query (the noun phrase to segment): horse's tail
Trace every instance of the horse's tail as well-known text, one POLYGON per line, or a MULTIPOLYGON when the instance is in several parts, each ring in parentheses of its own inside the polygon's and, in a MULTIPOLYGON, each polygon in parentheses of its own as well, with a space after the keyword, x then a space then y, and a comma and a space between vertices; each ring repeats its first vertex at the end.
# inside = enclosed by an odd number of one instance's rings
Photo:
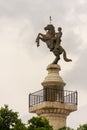
POLYGON ((72 60, 67 58, 66 52, 63 48, 63 59, 67 62, 73 61, 72 60))

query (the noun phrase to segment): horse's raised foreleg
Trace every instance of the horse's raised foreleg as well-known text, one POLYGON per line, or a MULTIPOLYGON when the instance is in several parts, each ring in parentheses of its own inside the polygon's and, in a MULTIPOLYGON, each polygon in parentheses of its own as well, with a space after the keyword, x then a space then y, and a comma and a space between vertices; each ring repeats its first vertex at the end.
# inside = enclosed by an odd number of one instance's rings
POLYGON ((45 41, 44 40, 45 35, 40 33, 39 33, 36 39, 37 45, 38 48, 39 44, 39 40, 45 41))
POLYGON ((37 47, 39 46, 39 33, 36 39, 37 47))

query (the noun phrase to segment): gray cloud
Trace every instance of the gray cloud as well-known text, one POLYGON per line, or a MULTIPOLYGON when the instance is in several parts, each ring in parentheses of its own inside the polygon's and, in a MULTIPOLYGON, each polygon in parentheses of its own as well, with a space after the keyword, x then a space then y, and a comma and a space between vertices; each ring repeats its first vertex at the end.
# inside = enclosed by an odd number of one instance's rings
POLYGON ((87 52, 87 47, 81 54, 76 63, 74 68, 72 68, 72 70, 69 74, 68 76, 67 74, 67 81, 70 81, 71 86, 73 83, 76 87, 77 85, 77 87, 79 90, 81 86, 81 89, 86 90, 87 90, 86 84, 87 86, 87 80, 86 82, 87 78, 87 72, 86 74, 87 68, 86 70, 87 64, 86 60, 87 52))

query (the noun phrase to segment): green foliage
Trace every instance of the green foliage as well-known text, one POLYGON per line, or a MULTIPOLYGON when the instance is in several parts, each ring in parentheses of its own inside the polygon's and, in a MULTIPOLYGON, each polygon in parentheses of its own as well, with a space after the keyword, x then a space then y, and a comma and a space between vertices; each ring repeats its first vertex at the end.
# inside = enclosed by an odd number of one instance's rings
MULTIPOLYGON (((23 124, 21 119, 19 119, 18 114, 18 112, 13 112, 11 109, 10 111, 8 105, 4 105, 4 107, 1 107, 0 110, 0 130, 53 130, 52 126, 49 125, 49 121, 45 118, 39 117, 34 117, 29 120, 28 119, 28 124, 26 128, 25 124, 23 124)), ((87 130, 87 124, 83 124, 85 125, 81 125, 76 129, 79 130, 87 130)), ((69 127, 64 127, 57 130, 75 130, 69 127)))
POLYGON ((12 130, 27 130, 27 129, 23 123, 22 123, 21 119, 19 119, 12 130))
POLYGON ((29 120, 28 121, 28 130, 53 130, 52 126, 50 126, 48 120, 44 118, 38 117, 34 117, 29 120))
POLYGON ((80 125, 78 129, 77 127, 77 130, 87 130, 87 124, 83 124, 85 125, 80 125))
POLYGON ((4 107, 1 107, 0 112, 0 130, 27 130, 23 128, 25 128, 25 127, 21 120, 22 119, 18 119, 18 113, 17 112, 13 112, 11 109, 10 111, 7 105, 4 105, 4 107), (21 129, 22 128, 24 129, 21 129))
POLYGON ((75 130, 69 127, 64 127, 57 130, 75 130))

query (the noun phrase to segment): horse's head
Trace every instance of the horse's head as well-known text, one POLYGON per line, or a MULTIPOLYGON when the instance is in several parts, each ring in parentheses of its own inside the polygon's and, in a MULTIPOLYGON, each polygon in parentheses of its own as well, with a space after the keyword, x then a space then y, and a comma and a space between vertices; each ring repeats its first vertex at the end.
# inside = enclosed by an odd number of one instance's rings
POLYGON ((44 30, 49 32, 46 33, 50 35, 48 36, 54 37, 55 35, 55 29, 53 25, 52 24, 48 24, 45 28, 44 26, 44 30))
POLYGON ((44 28, 45 31, 50 30, 51 31, 55 31, 55 29, 53 25, 51 24, 49 24, 45 27, 44 28))

